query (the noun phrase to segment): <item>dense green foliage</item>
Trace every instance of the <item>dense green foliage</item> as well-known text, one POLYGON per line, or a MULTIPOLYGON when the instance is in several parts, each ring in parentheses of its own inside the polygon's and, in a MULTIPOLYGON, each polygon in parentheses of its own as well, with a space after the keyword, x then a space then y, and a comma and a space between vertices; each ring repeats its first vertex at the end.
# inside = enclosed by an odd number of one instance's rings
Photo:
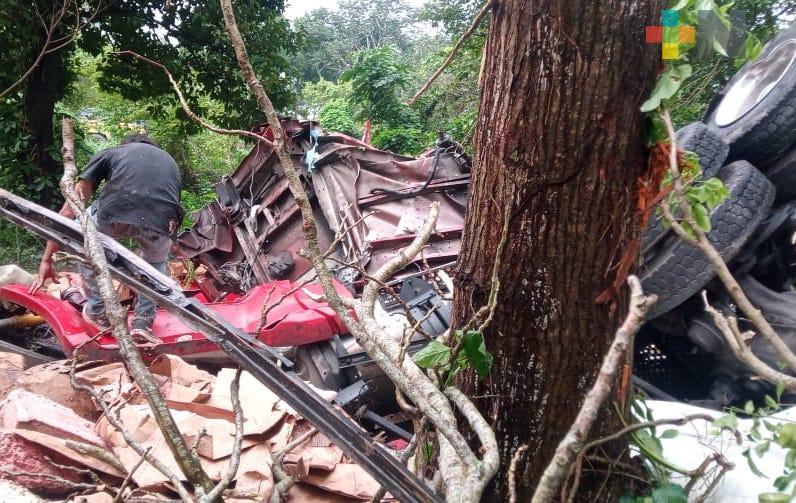
POLYGON ((409 29, 413 23, 417 21, 417 13, 403 0, 341 0, 336 10, 322 8, 314 10, 296 20, 296 28, 306 39, 306 43, 294 63, 303 82, 313 82, 324 79, 334 81, 352 64, 351 54, 361 51, 390 46, 401 52, 411 53, 413 49, 409 29))
POLYGON ((473 130, 478 99, 477 82, 486 30, 486 21, 466 43, 455 60, 421 99, 410 108, 405 103, 440 65, 455 41, 468 26, 481 3, 473 0, 429 1, 421 10, 413 10, 401 2, 342 2, 337 12, 319 8, 296 21, 309 42, 302 50, 297 61, 304 83, 300 109, 327 129, 360 135, 365 121, 372 120, 372 144, 400 153, 414 155, 430 146, 437 133, 443 131, 468 145, 473 130))
MULTIPOLYGON (((0 91, 7 88, 30 68, 44 46, 47 33, 41 21, 49 25, 65 1, 68 8, 55 26, 48 51, 27 81, 0 101, 0 130, 6 132, 0 139, 0 185, 54 207, 59 199, 56 181, 61 170, 58 156, 60 113, 91 115, 92 111, 63 105, 72 84, 86 82, 77 73, 84 52, 100 58, 90 79, 99 89, 136 101, 121 108, 98 110, 103 113, 125 111, 128 125, 144 114, 161 124, 161 140, 167 148, 188 151, 185 136, 197 134, 198 128, 189 122, 177 105, 176 98, 164 74, 158 69, 112 53, 118 50, 131 50, 163 63, 173 73, 195 109, 220 124, 249 128, 262 118, 238 71, 233 50, 226 37, 219 4, 216 0, 177 0, 166 3, 143 0, 95 0, 87 3, 74 0, 20 2, 12 0, 0 0, 0 45, 4 48, 0 68, 0 91), (79 36, 72 38, 76 26, 80 26, 79 36)), ((239 24, 245 34, 252 62, 277 107, 286 108, 294 102, 294 84, 290 56, 296 52, 301 38, 280 14, 284 6, 282 0, 243 0, 234 2, 239 24)), ((190 169, 190 158, 182 156, 183 165, 190 169)))

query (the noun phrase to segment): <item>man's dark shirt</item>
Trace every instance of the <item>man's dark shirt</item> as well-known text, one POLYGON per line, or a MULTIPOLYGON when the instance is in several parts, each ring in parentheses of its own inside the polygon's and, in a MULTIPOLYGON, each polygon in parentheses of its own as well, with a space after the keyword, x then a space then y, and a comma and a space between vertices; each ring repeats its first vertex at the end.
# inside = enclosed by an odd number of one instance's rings
POLYGON ((172 157, 164 151, 152 145, 136 142, 105 150, 92 157, 80 178, 90 181, 96 189, 104 179, 106 182, 96 203, 99 220, 113 224, 122 223, 146 227, 168 235, 170 222, 181 223, 184 213, 180 203, 180 193, 181 183, 179 169, 172 157))

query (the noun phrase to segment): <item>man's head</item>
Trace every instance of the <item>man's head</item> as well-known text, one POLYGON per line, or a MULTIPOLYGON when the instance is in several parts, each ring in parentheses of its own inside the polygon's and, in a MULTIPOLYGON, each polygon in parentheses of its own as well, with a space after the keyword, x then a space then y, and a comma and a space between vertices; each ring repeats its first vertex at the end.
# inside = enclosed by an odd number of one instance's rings
POLYGON ((128 136, 121 141, 120 145, 125 145, 133 143, 143 143, 151 145, 159 148, 159 144, 153 139, 145 134, 134 134, 128 136))

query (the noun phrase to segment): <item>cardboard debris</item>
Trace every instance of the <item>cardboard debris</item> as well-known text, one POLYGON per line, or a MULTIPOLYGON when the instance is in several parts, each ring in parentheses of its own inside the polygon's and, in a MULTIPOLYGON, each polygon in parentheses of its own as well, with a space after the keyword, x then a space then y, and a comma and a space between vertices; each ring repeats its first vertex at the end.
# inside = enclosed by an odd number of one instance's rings
POLYGON ((79 416, 70 409, 47 398, 19 389, 14 389, 0 404, 0 427, 7 429, 25 429, 100 446, 104 446, 103 440, 94 432, 92 423, 79 416))
MULTIPOLYGON (((127 476, 115 466, 85 455, 69 446, 74 440, 106 447, 125 468, 135 465, 141 459, 103 415, 94 423, 76 415, 73 408, 84 414, 89 410, 68 383, 68 368, 62 361, 40 366, 23 381, 25 389, 15 388, 0 405, 0 426, 11 430, 0 430, 0 452, 16 453, 5 465, 8 471, 34 469, 36 473, 59 473, 56 467, 46 465, 46 456, 58 452, 59 463, 86 468, 102 475, 120 478, 127 476), (47 379, 56 384, 55 390, 46 388, 47 379), (51 399, 32 393, 28 390, 48 395, 51 399)), ((234 414, 230 396, 230 386, 235 373, 234 369, 222 369, 216 377, 189 364, 177 356, 160 356, 151 366, 179 429, 190 445, 196 444, 201 464, 213 480, 220 480, 227 472, 235 438, 234 414)), ((240 392, 244 422, 243 450, 234 486, 224 494, 227 501, 267 501, 273 491, 272 456, 311 426, 249 373, 241 375, 240 392)), ((288 494, 288 500, 296 502, 335 502, 368 500, 380 487, 361 467, 350 463, 339 448, 319 432, 302 446, 285 455, 283 468, 301 481, 288 494)), ((119 418, 135 439, 175 473, 181 473, 144 399, 120 363, 86 367, 78 373, 79 378, 94 388, 109 404, 120 405, 119 418)), ((131 477, 138 489, 173 498, 170 481, 146 461, 131 477)), ((40 480, 22 478, 23 485, 39 493, 57 493, 66 489, 55 485, 43 485, 40 480)), ((74 502, 103 503, 108 500, 104 493, 72 498, 74 502)), ((0 377, 4 366, 15 373, 19 362, 0 356, 0 377)))
POLYGON ((77 372, 76 376, 81 382, 93 387, 105 403, 110 404, 114 403, 121 397, 125 397, 129 398, 132 394, 135 387, 124 366, 122 363, 112 363, 93 367, 77 372))
POLYGON ((343 453, 337 446, 321 447, 315 447, 309 446, 285 455, 284 462, 285 465, 296 464, 301 460, 310 469, 315 469, 327 471, 331 471, 342 461, 343 453))
MULTIPOLYGON (((294 485, 288 493, 287 503, 350 503, 352 498, 333 493, 328 492, 324 490, 306 483, 300 482, 294 485)), ((386 499, 384 501, 390 501, 386 499)))
POLYGON ((94 494, 76 496, 69 500, 73 503, 112 503, 114 498, 109 493, 105 492, 92 493, 94 494))
POLYGON ((5 501, 17 503, 38 503, 43 502, 43 500, 22 486, 8 481, 0 481, 0 501, 5 501))
POLYGON ((25 370, 25 359, 22 355, 6 352, 0 352, 0 397, 5 396, 14 386, 18 379, 20 374, 25 370))
POLYGON ((212 387, 214 377, 209 373, 189 364, 177 356, 171 355, 162 355, 153 361, 149 368, 150 372, 154 374, 170 378, 172 382, 190 388, 203 391, 209 391, 212 387))
POLYGON ((0 286, 13 284, 17 284, 29 286, 34 282, 35 277, 17 265, 10 264, 1 266, 0 267, 0 286))
POLYGON ((357 465, 353 464, 339 463, 334 470, 327 472, 315 471, 311 471, 308 476, 303 482, 326 490, 333 493, 361 500, 370 500, 373 495, 379 490, 380 486, 370 475, 357 465))
MULTIPOLYGON (((239 390, 239 395, 244 418, 244 432, 248 435, 261 435, 273 429, 286 415, 285 410, 276 407, 281 401, 278 396, 247 372, 241 374, 239 390)), ((231 386, 235 373, 235 369, 222 369, 217 376, 211 397, 207 404, 232 411, 230 393, 231 386)))
MULTIPOLYGON (((263 501, 268 501, 273 491, 274 483, 271 467, 272 463, 272 457, 271 452, 267 445, 260 444, 244 451, 238 471, 236 479, 236 485, 232 495, 239 497, 247 495, 256 494, 263 501)), ((228 461, 222 464, 225 473, 228 461)))
POLYGON ((88 393, 84 391, 76 390, 72 387, 69 376, 70 366, 67 361, 54 361, 31 367, 19 375, 16 383, 17 387, 25 390, 31 393, 45 397, 71 410, 81 417, 92 422, 97 418, 99 411, 88 393))
MULTIPOLYGON (((115 466, 90 455, 83 454, 76 442, 31 430, 17 429, 12 431, 24 439, 56 452, 69 459, 75 462, 80 466, 84 466, 89 469, 119 478, 124 478, 127 474, 115 466)), ((107 455, 113 457, 112 453, 108 450, 107 455)))

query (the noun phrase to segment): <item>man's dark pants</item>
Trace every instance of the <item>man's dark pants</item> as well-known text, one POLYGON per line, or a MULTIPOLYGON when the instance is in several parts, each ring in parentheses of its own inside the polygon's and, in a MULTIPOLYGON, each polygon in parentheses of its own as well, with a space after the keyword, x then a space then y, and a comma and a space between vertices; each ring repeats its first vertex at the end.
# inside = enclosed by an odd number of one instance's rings
MULTIPOLYGON (((167 269, 166 261, 171 247, 171 240, 167 235, 159 233, 146 227, 123 223, 112 224, 98 219, 94 207, 88 208, 98 231, 115 239, 124 238, 130 238, 139 245, 138 252, 143 259, 161 272, 166 273, 167 269)), ((83 287, 87 298, 86 309, 88 314, 95 319, 105 317, 105 307, 101 297, 93 270, 89 267, 81 264, 80 270, 83 280, 83 287)), ((139 295, 135 307, 135 314, 130 329, 151 329, 155 316, 156 306, 154 302, 146 297, 139 295)))

